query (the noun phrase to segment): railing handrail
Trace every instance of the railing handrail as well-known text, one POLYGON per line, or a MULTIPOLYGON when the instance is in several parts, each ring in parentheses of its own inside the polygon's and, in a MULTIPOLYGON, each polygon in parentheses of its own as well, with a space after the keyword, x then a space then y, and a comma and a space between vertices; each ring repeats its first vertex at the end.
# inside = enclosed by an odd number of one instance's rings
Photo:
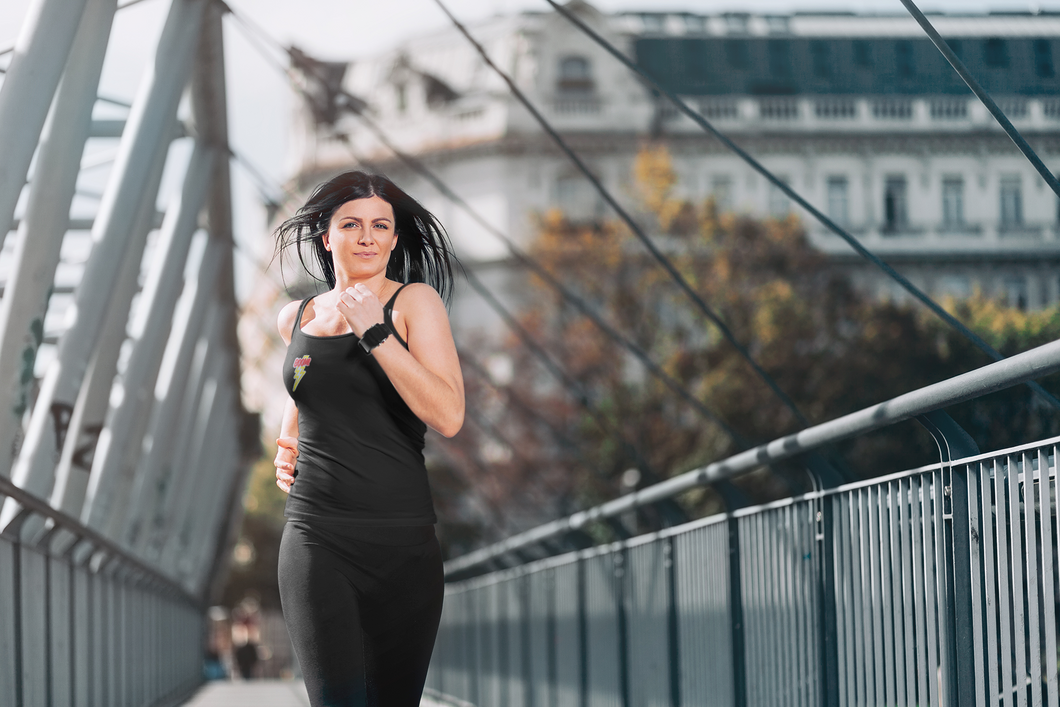
POLYGON ((693 488, 723 480, 764 465, 784 460, 854 436, 876 430, 930 412, 1020 384, 1060 371, 1060 341, 1055 341, 940 382, 920 388, 892 399, 777 439, 566 517, 545 524, 446 562, 444 568, 447 576, 470 569, 500 556, 580 528, 590 521, 612 517, 671 497, 693 488))
MULTIPOLYGON (((9 478, 0 476, 0 496, 10 497, 20 504, 22 508, 50 519, 58 526, 64 528, 75 536, 77 540, 70 546, 68 553, 83 542, 89 542, 94 548, 93 553, 102 551, 119 562, 161 584, 168 590, 180 596, 190 604, 201 605, 203 600, 190 593, 176 581, 147 564, 107 537, 85 525, 79 520, 53 507, 46 501, 20 488, 9 478)), ((14 524, 12 528, 17 534, 17 528, 22 524, 14 524)))

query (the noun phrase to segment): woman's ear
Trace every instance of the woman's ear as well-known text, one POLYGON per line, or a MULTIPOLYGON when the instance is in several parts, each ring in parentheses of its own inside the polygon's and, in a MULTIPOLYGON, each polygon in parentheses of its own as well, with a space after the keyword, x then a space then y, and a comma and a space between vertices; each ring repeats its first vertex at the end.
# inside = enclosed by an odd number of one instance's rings
POLYGON ((394 237, 392 241, 391 250, 391 254, 395 248, 398 242, 398 236, 395 230, 395 234, 394 237))
POLYGON ((322 242, 326 251, 330 251, 330 248, 328 234, 325 233, 322 237, 322 242))

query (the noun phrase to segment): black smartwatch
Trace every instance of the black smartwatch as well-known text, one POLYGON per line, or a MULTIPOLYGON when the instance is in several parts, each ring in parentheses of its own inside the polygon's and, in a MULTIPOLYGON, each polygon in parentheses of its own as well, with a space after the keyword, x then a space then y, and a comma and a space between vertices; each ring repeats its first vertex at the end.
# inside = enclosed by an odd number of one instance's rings
POLYGON ((359 343, 366 353, 370 354, 373 350, 384 342, 390 335, 390 329, 383 323, 377 323, 365 331, 360 339, 359 343))

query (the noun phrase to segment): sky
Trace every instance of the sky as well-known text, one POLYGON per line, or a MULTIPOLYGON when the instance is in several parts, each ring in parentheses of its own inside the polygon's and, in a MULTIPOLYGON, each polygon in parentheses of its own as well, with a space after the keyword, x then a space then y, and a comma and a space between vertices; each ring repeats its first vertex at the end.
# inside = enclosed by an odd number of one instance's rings
MULTIPOLYGON (((231 19, 225 20, 226 68, 229 95, 230 139, 233 149, 264 175, 260 186, 239 163, 233 167, 236 236, 246 253, 267 251, 268 234, 261 194, 263 190, 276 197, 289 174, 288 125, 296 98, 289 89, 285 77, 269 66, 231 19)), ((386 50, 403 40, 449 26, 434 0, 234 0, 226 0, 236 11, 250 17, 281 44, 295 44, 320 59, 353 60, 386 50)), ((100 89, 101 95, 131 100, 153 51, 171 0, 143 0, 117 13, 100 89)), ((602 11, 682 11, 713 13, 733 10, 780 13, 817 10, 905 14, 899 0, 676 0, 595 0, 594 5, 602 11)), ((921 0, 922 10, 958 13, 1038 9, 1060 11, 1060 0, 921 0)), ((525 10, 548 10, 546 0, 444 0, 456 16, 469 22, 525 10)), ((31 3, 40 0, 0 0, 0 52, 13 45, 31 3)), ((245 254, 237 275, 239 293, 247 294, 256 272, 245 254)), ((179 183, 179 173, 167 178, 163 190, 173 190, 179 183)), ((6 67, 9 56, 0 56, 0 67, 6 67)))

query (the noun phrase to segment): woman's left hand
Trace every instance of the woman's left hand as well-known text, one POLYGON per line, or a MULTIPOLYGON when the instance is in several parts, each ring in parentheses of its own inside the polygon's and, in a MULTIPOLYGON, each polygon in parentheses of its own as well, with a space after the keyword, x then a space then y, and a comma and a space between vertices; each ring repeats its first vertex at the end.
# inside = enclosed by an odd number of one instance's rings
POLYGON ((371 326, 384 322, 383 305, 375 294, 361 282, 342 291, 334 307, 345 319, 356 336, 361 337, 371 326))

